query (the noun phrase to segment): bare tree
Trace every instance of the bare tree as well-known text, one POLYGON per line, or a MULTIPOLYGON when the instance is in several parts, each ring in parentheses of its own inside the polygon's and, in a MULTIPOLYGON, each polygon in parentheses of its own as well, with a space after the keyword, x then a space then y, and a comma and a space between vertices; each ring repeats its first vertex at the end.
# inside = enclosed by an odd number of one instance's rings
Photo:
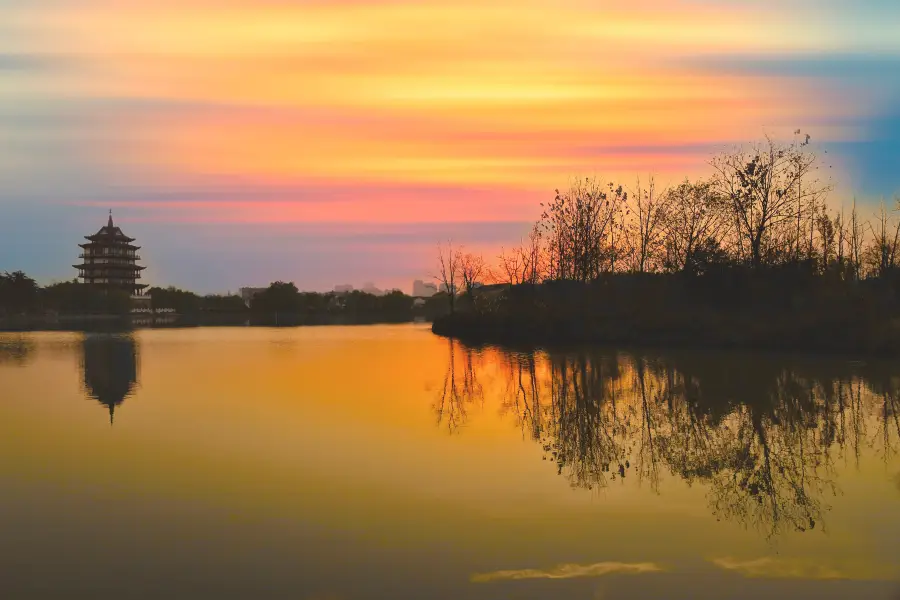
POLYGON ((851 213, 850 220, 847 227, 848 249, 848 258, 852 274, 854 280, 859 280, 861 276, 861 271, 864 245, 865 243, 865 231, 862 223, 860 222, 856 205, 856 200, 854 197, 851 213))
POLYGON ((816 176, 818 165, 817 157, 807 149, 809 135, 802 141, 783 146, 767 136, 765 143, 724 153, 714 158, 711 163, 716 172, 715 183, 718 191, 728 202, 734 221, 739 249, 749 251, 749 256, 745 256, 753 267, 759 267, 767 258, 767 253, 776 249, 775 244, 795 235, 799 241, 800 225, 793 235, 790 231, 790 223, 801 223, 805 206, 811 207, 805 211, 808 218, 814 214, 815 208, 831 189, 830 185, 821 183, 816 176))
POLYGON ((657 192, 654 178, 651 174, 647 187, 643 188, 639 178, 631 196, 630 209, 634 216, 628 231, 631 242, 632 271, 640 272, 654 271, 660 266, 663 247, 669 196, 667 191, 657 192))
POLYGON ((709 240, 719 241, 723 230, 727 227, 728 223, 722 200, 716 193, 714 186, 711 182, 698 181, 693 183, 687 180, 668 192, 667 211, 667 235, 665 239, 666 253, 665 261, 668 269, 676 271, 692 271, 695 266, 695 256, 702 246, 709 240))
POLYGON ((498 282, 505 283, 511 286, 524 283, 528 269, 527 258, 527 254, 523 253, 521 247, 508 249, 501 248, 501 252, 498 258, 499 262, 499 270, 494 277, 498 282))
POLYGON ((460 250, 453 246, 452 241, 448 241, 446 247, 439 246, 439 267, 438 272, 434 277, 438 283, 440 288, 448 294, 450 311, 454 313, 455 307, 455 299, 457 291, 457 278, 460 268, 461 257, 460 250))
POLYGON ((458 263, 458 274, 464 287, 465 291, 474 305, 474 288, 480 283, 486 272, 485 264, 482 256, 469 253, 460 256, 458 263))
POLYGON ((845 252, 847 239, 846 232, 846 227, 844 209, 842 204, 841 212, 834 217, 834 226, 837 234, 836 255, 836 261, 840 268, 843 274, 845 271, 845 252))
POLYGON ((870 224, 870 229, 874 238, 872 244, 865 250, 865 260, 869 267, 872 274, 877 277, 883 277, 898 266, 898 252, 900 241, 900 221, 896 221, 892 215, 888 213, 882 200, 875 225, 870 224))
POLYGON ((492 276, 495 281, 511 285, 526 284, 536 284, 542 282, 547 274, 549 261, 546 250, 542 242, 542 234, 540 226, 536 224, 531 230, 527 239, 521 240, 518 246, 508 249, 501 249, 501 253, 498 258, 499 262, 499 271, 492 276))
POLYGON ((839 216, 832 220, 827 213, 823 210, 816 220, 816 224, 818 232, 821 249, 821 271, 826 271, 831 263, 836 259, 836 233, 839 222, 839 216))
POLYGON ((529 233, 529 237, 521 245, 519 250, 524 268, 524 275, 522 283, 536 284, 541 282, 545 276, 546 264, 546 257, 542 243, 541 228, 536 224, 529 233))
POLYGON ((616 245, 616 231, 622 227, 620 217, 628 193, 611 183, 604 185, 596 179, 585 178, 575 181, 566 193, 557 192, 554 201, 545 207, 541 221, 542 227, 547 236, 550 259, 549 271, 554 279, 570 279, 580 281, 591 281, 601 273, 615 269, 619 249, 616 245))

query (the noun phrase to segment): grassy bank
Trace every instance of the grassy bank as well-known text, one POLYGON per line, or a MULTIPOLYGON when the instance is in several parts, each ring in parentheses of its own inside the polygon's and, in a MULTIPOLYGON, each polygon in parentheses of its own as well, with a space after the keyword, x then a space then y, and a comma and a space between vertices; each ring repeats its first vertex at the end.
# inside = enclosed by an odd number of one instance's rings
POLYGON ((613 274, 588 284, 564 282, 512 286, 460 303, 458 311, 435 320, 432 330, 436 333, 469 342, 535 346, 592 343, 631 346, 719 348, 774 350, 822 353, 900 355, 900 311, 894 285, 887 281, 847 282, 786 271, 759 274, 732 272, 716 277, 692 278, 676 275, 613 274))

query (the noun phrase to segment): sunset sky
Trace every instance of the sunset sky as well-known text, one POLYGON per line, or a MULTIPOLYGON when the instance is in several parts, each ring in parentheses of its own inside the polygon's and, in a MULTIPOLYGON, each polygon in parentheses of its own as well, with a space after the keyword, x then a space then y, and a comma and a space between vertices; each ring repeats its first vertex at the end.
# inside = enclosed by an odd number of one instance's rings
POLYGON ((628 183, 652 171, 663 184, 707 173, 706 161, 715 150, 770 134, 788 139, 797 127, 811 134, 838 184, 833 203, 857 197, 871 205, 900 191, 900 3, 895 0, 436 0, 369 2, 361 0, 0 0, 0 270, 24 269, 43 283, 73 277, 80 237, 98 230, 111 208, 118 225, 142 244, 147 283, 221 292, 280 279, 295 281, 300 289, 325 290, 342 283, 410 289, 412 280, 433 274, 436 243, 449 238, 492 257, 500 246, 517 242, 545 201, 574 176, 595 175, 628 183))

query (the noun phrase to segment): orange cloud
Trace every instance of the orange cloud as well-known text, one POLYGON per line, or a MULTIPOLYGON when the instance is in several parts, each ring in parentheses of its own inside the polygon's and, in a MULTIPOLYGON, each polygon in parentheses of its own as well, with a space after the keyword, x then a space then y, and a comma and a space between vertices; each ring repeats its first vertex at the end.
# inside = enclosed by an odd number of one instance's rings
MULTIPOLYGON (((23 105, 29 96, 111 99, 132 107, 98 111, 103 135, 114 140, 101 158, 119 173, 134 173, 146 180, 176 182, 194 174, 243 177, 264 181, 349 182, 372 189, 342 203, 292 205, 292 197, 256 207, 261 213, 312 221, 358 217, 404 220, 409 213, 432 220, 448 213, 445 206, 424 210, 415 201, 386 198, 377 188, 382 184, 484 187, 500 190, 495 200, 462 207, 478 219, 520 218, 523 210, 511 199, 519 189, 548 193, 575 175, 600 174, 611 179, 628 179, 652 169, 670 181, 703 173, 710 147, 737 139, 757 138, 765 128, 787 132, 812 121, 817 140, 853 139, 858 133, 845 124, 850 116, 870 109, 864 94, 849 104, 814 78, 795 78, 787 88, 776 77, 698 68, 687 59, 698 56, 803 51, 851 44, 818 19, 796 29, 793 19, 771 20, 766 12, 726 3, 711 7, 709 0, 617 0, 600 4, 577 0, 370 2, 187 0, 175 6, 140 0, 87 0, 52 10, 24 7, 5 9, 8 24, 30 34, 18 38, 16 49, 68 57, 78 66, 60 72, 37 74, 16 82, 14 93, 23 105)), ((253 197, 238 197, 217 206, 229 218, 241 218, 253 197)), ((184 210, 203 210, 183 203, 184 210)))
POLYGON ((482 583, 503 580, 544 579, 565 579, 587 577, 599 577, 612 574, 640 574, 661 572, 667 569, 655 563, 637 563, 601 562, 587 565, 571 564, 563 564, 547 570, 533 569, 505 570, 473 575, 471 579, 473 582, 482 583))

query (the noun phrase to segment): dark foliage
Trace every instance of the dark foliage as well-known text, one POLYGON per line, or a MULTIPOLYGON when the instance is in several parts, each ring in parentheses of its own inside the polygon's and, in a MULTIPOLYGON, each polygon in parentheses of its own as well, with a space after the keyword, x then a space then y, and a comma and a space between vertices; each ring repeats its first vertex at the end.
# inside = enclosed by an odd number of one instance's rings
POLYGON ((112 291, 108 293, 93 287, 73 282, 65 282, 53 284, 41 289, 32 278, 19 271, 0 274, 0 313, 12 316, 35 314, 43 312, 52 312, 62 314, 126 314, 130 308, 130 301, 127 292, 112 291))
POLYGON ((764 269, 722 264, 707 269, 704 275, 619 273, 604 275, 591 282, 551 281, 543 284, 513 286, 496 292, 491 301, 480 304, 478 310, 462 310, 435 320, 434 332, 476 341, 541 345, 577 342, 594 342, 644 346, 702 346, 858 353, 900 353, 900 332, 895 322, 900 313, 900 277, 888 277, 852 282, 816 274, 809 264, 797 263, 764 269))
POLYGON ((441 314, 434 300, 426 302, 425 306, 416 307, 413 298, 398 291, 379 296, 357 291, 346 293, 301 293, 292 282, 287 283, 279 281, 271 284, 269 288, 258 294, 251 300, 251 312, 255 322, 269 322, 288 325, 293 324, 337 323, 398 322, 410 321, 417 317, 426 317, 430 314, 441 314))
POLYGON ((42 306, 45 310, 54 311, 61 314, 113 314, 120 315, 127 314, 130 310, 131 303, 129 294, 124 291, 116 290, 107 292, 91 286, 74 282, 64 282, 51 285, 41 290, 42 306))
POLYGON ((152 299, 152 306, 154 310, 170 309, 181 315, 195 315, 205 313, 232 313, 239 314, 247 312, 247 308, 241 298, 235 295, 212 295, 200 296, 192 292, 173 287, 163 288, 155 287, 149 289, 148 293, 152 299))
POLYGON ((38 298, 38 287, 35 281, 19 270, 12 273, 5 272, 0 274, 0 311, 12 314, 23 313, 33 309, 37 304, 38 298))
MULTIPOLYGON (((379 296, 357 291, 344 294, 300 292, 294 283, 277 281, 253 298, 249 308, 239 295, 201 295, 173 287, 152 287, 148 291, 153 311, 173 311, 181 325, 274 324, 281 325, 400 322, 422 319, 432 320, 448 312, 446 294, 439 294, 422 303, 398 291, 379 296)), ((72 318, 125 316, 131 312, 132 300, 127 292, 102 289, 74 281, 57 283, 41 288, 23 272, 0 274, 0 316, 13 328, 32 328, 56 321, 55 316, 67 316, 72 318)))

